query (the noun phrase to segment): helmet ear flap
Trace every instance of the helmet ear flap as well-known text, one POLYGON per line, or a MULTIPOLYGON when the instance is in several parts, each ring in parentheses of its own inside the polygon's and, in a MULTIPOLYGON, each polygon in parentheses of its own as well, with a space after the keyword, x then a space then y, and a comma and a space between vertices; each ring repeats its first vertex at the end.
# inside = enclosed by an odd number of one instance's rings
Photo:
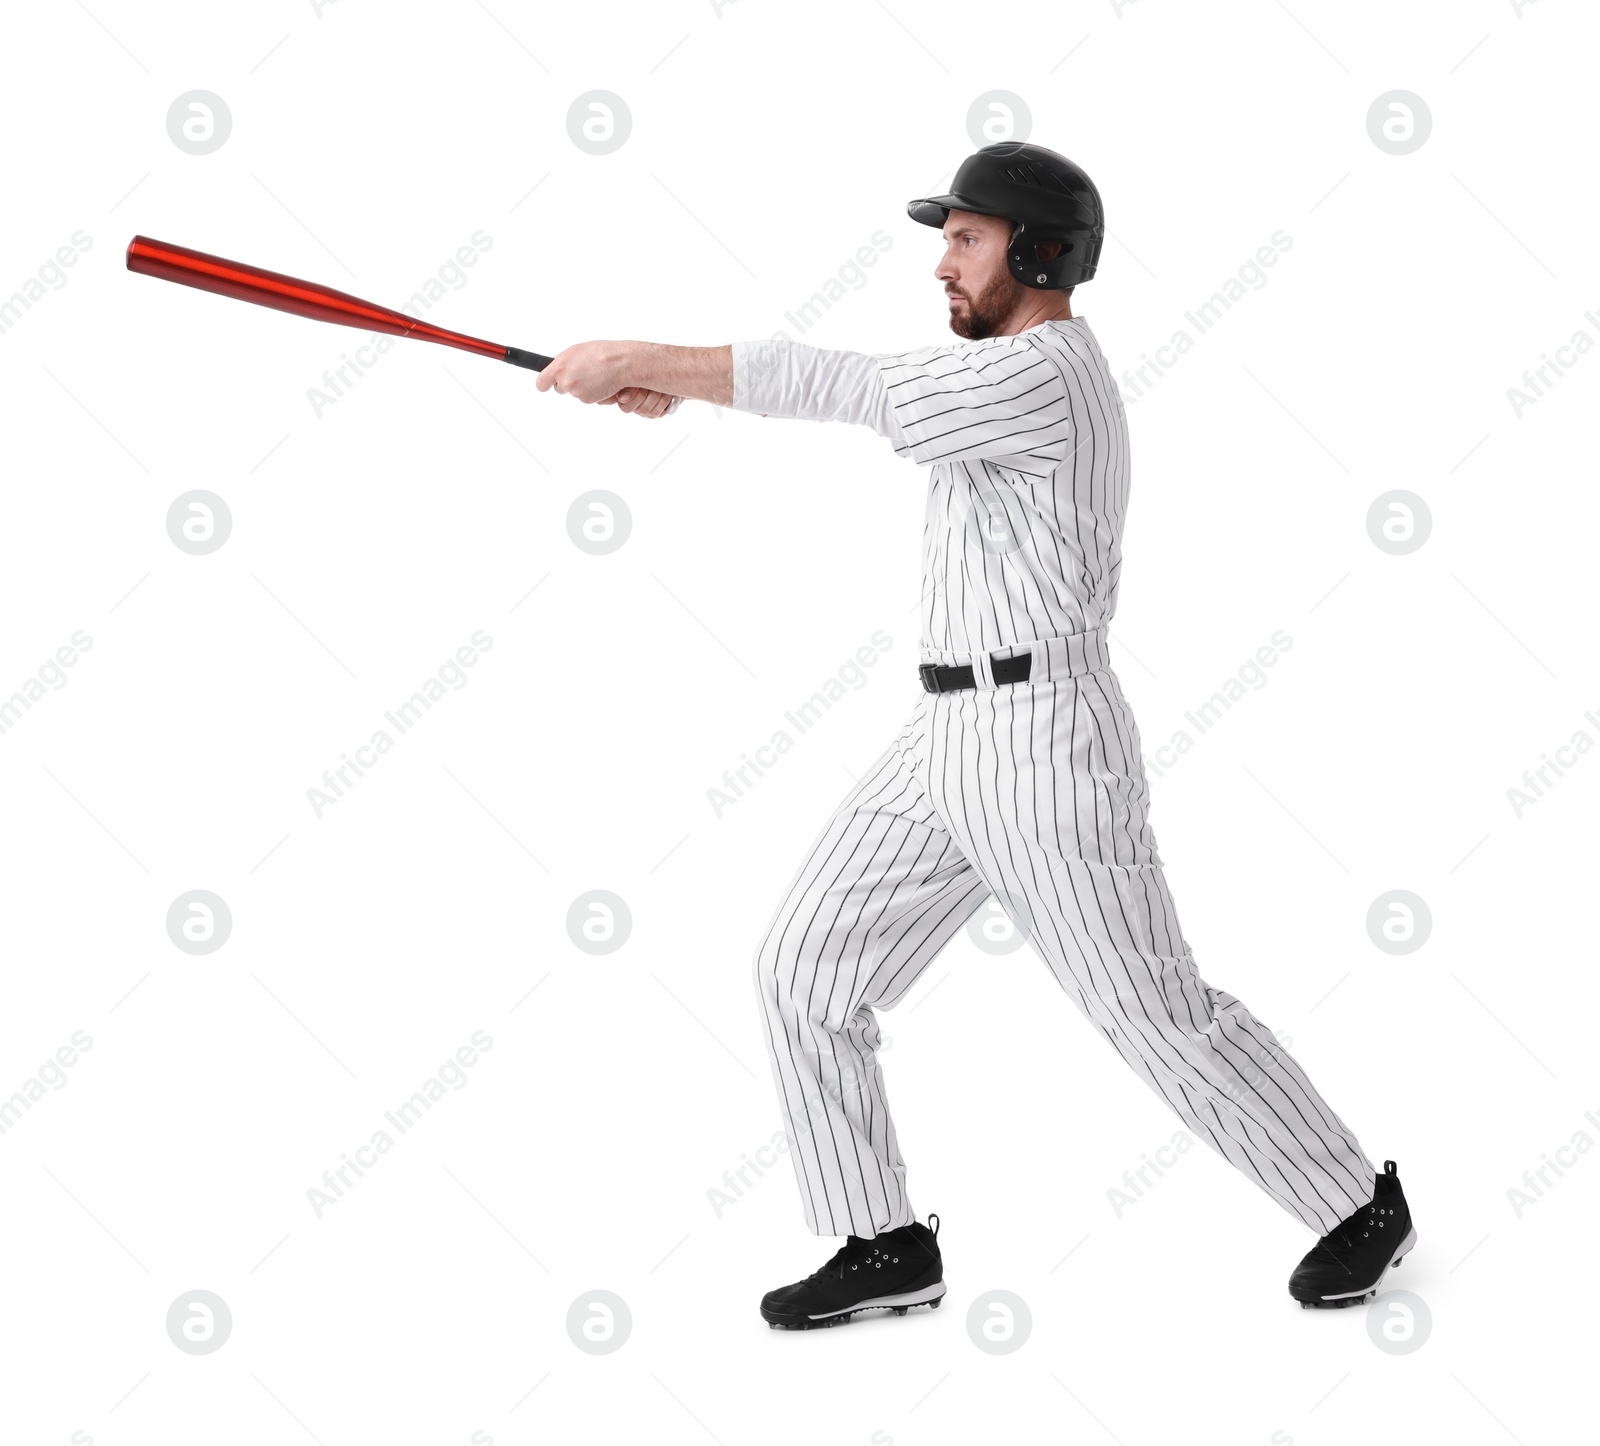
POLYGON ((1015 280, 1033 289, 1055 289, 1065 284, 1060 278, 1066 261, 1073 248, 1073 243, 1066 239, 1029 236, 1026 222, 1018 222, 1014 230, 1008 249, 1008 266, 1015 280), (1053 256, 1040 257, 1039 250, 1052 247, 1058 248, 1053 256))
POLYGON ((1097 257, 1087 254, 1091 248, 1083 235, 1056 235, 1029 237, 1026 222, 1017 224, 1008 247, 1008 265, 1012 275, 1019 283, 1034 289, 1065 289, 1093 276, 1097 257), (1038 251, 1048 247, 1056 248, 1053 255, 1041 258, 1038 251))

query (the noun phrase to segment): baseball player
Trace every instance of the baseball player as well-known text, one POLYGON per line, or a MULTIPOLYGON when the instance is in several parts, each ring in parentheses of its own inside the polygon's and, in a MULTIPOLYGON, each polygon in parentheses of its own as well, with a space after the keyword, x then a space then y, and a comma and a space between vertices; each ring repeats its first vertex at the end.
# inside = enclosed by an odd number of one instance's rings
POLYGON ((537 386, 655 417, 683 396, 762 415, 870 425, 902 456, 928 469, 919 701, 900 735, 837 808, 804 860, 755 955, 755 984, 808 1228, 845 1241, 816 1273, 764 1296, 760 1313, 773 1327, 832 1325, 868 1308, 939 1304, 945 1290, 936 1216, 916 1221, 879 1064, 877 1010, 893 1007, 976 910, 994 898, 1108 1043, 1196 1134, 1320 1237, 1289 1278, 1290 1295, 1307 1307, 1352 1305, 1372 1293, 1417 1239, 1393 1160, 1380 1173, 1277 1038, 1234 996, 1202 980, 1180 928, 1151 827, 1138 729, 1109 658, 1106 629, 1115 611, 1129 480, 1127 422, 1112 371, 1085 319, 1072 313, 1073 288, 1094 276, 1105 230, 1101 199, 1089 176, 1062 155, 1031 143, 987 145, 960 165, 949 194, 910 202, 911 218, 941 230, 946 247, 936 269, 957 343, 873 356, 772 340, 701 349, 593 341, 562 351, 540 375, 537 386))

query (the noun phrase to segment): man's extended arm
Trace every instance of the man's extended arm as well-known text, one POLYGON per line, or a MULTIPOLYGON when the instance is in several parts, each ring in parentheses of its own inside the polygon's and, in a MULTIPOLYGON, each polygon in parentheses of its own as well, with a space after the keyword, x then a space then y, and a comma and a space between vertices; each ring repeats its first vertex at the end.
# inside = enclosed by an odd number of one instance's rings
POLYGON ((575 345, 558 354, 540 374, 536 385, 590 403, 618 403, 624 410, 659 416, 668 397, 686 397, 773 416, 866 423, 893 439, 900 439, 881 387, 877 359, 864 354, 769 342, 743 342, 715 347, 686 347, 644 342, 592 342, 575 345), (634 398, 658 396, 664 405, 660 409, 634 398))
POLYGON ((1076 353, 1051 353, 1025 335, 990 338, 979 344, 926 348, 908 353, 879 355, 825 349, 781 339, 699 348, 640 342, 588 342, 564 350, 539 374, 538 385, 592 403, 612 403, 647 416, 663 415, 673 397, 688 397, 767 416, 867 425, 891 442, 898 454, 921 464, 1001 457, 1019 459, 1017 470, 1036 474, 1065 457, 1076 429, 1074 408, 1115 406, 1116 400, 1094 394, 1076 353), (1071 369, 1077 381, 1070 384, 1063 366, 1071 369))

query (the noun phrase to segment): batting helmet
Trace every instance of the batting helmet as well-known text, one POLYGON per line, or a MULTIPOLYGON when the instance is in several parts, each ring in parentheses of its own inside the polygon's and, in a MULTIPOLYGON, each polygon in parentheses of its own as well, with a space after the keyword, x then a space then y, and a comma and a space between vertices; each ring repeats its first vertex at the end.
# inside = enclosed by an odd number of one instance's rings
POLYGON ((1031 143, 1005 142, 984 147, 961 163, 949 194, 908 202, 908 215, 922 224, 942 228, 952 208, 1009 219, 1016 225, 1008 252, 1009 269, 1018 282, 1035 289, 1067 288, 1094 277, 1105 231, 1100 194, 1084 171, 1059 153, 1031 143), (1060 254, 1043 261, 1035 254, 1039 242, 1060 242, 1060 254))

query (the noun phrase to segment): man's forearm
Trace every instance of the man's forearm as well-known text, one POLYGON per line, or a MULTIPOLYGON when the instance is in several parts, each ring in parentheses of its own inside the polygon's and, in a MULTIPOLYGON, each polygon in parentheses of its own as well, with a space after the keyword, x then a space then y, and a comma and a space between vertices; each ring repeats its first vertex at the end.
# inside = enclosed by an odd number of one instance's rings
POLYGON ((688 347, 646 342, 619 343, 627 350, 618 366, 624 385, 642 387, 669 395, 704 401, 725 407, 730 406, 733 398, 732 346, 688 347))

